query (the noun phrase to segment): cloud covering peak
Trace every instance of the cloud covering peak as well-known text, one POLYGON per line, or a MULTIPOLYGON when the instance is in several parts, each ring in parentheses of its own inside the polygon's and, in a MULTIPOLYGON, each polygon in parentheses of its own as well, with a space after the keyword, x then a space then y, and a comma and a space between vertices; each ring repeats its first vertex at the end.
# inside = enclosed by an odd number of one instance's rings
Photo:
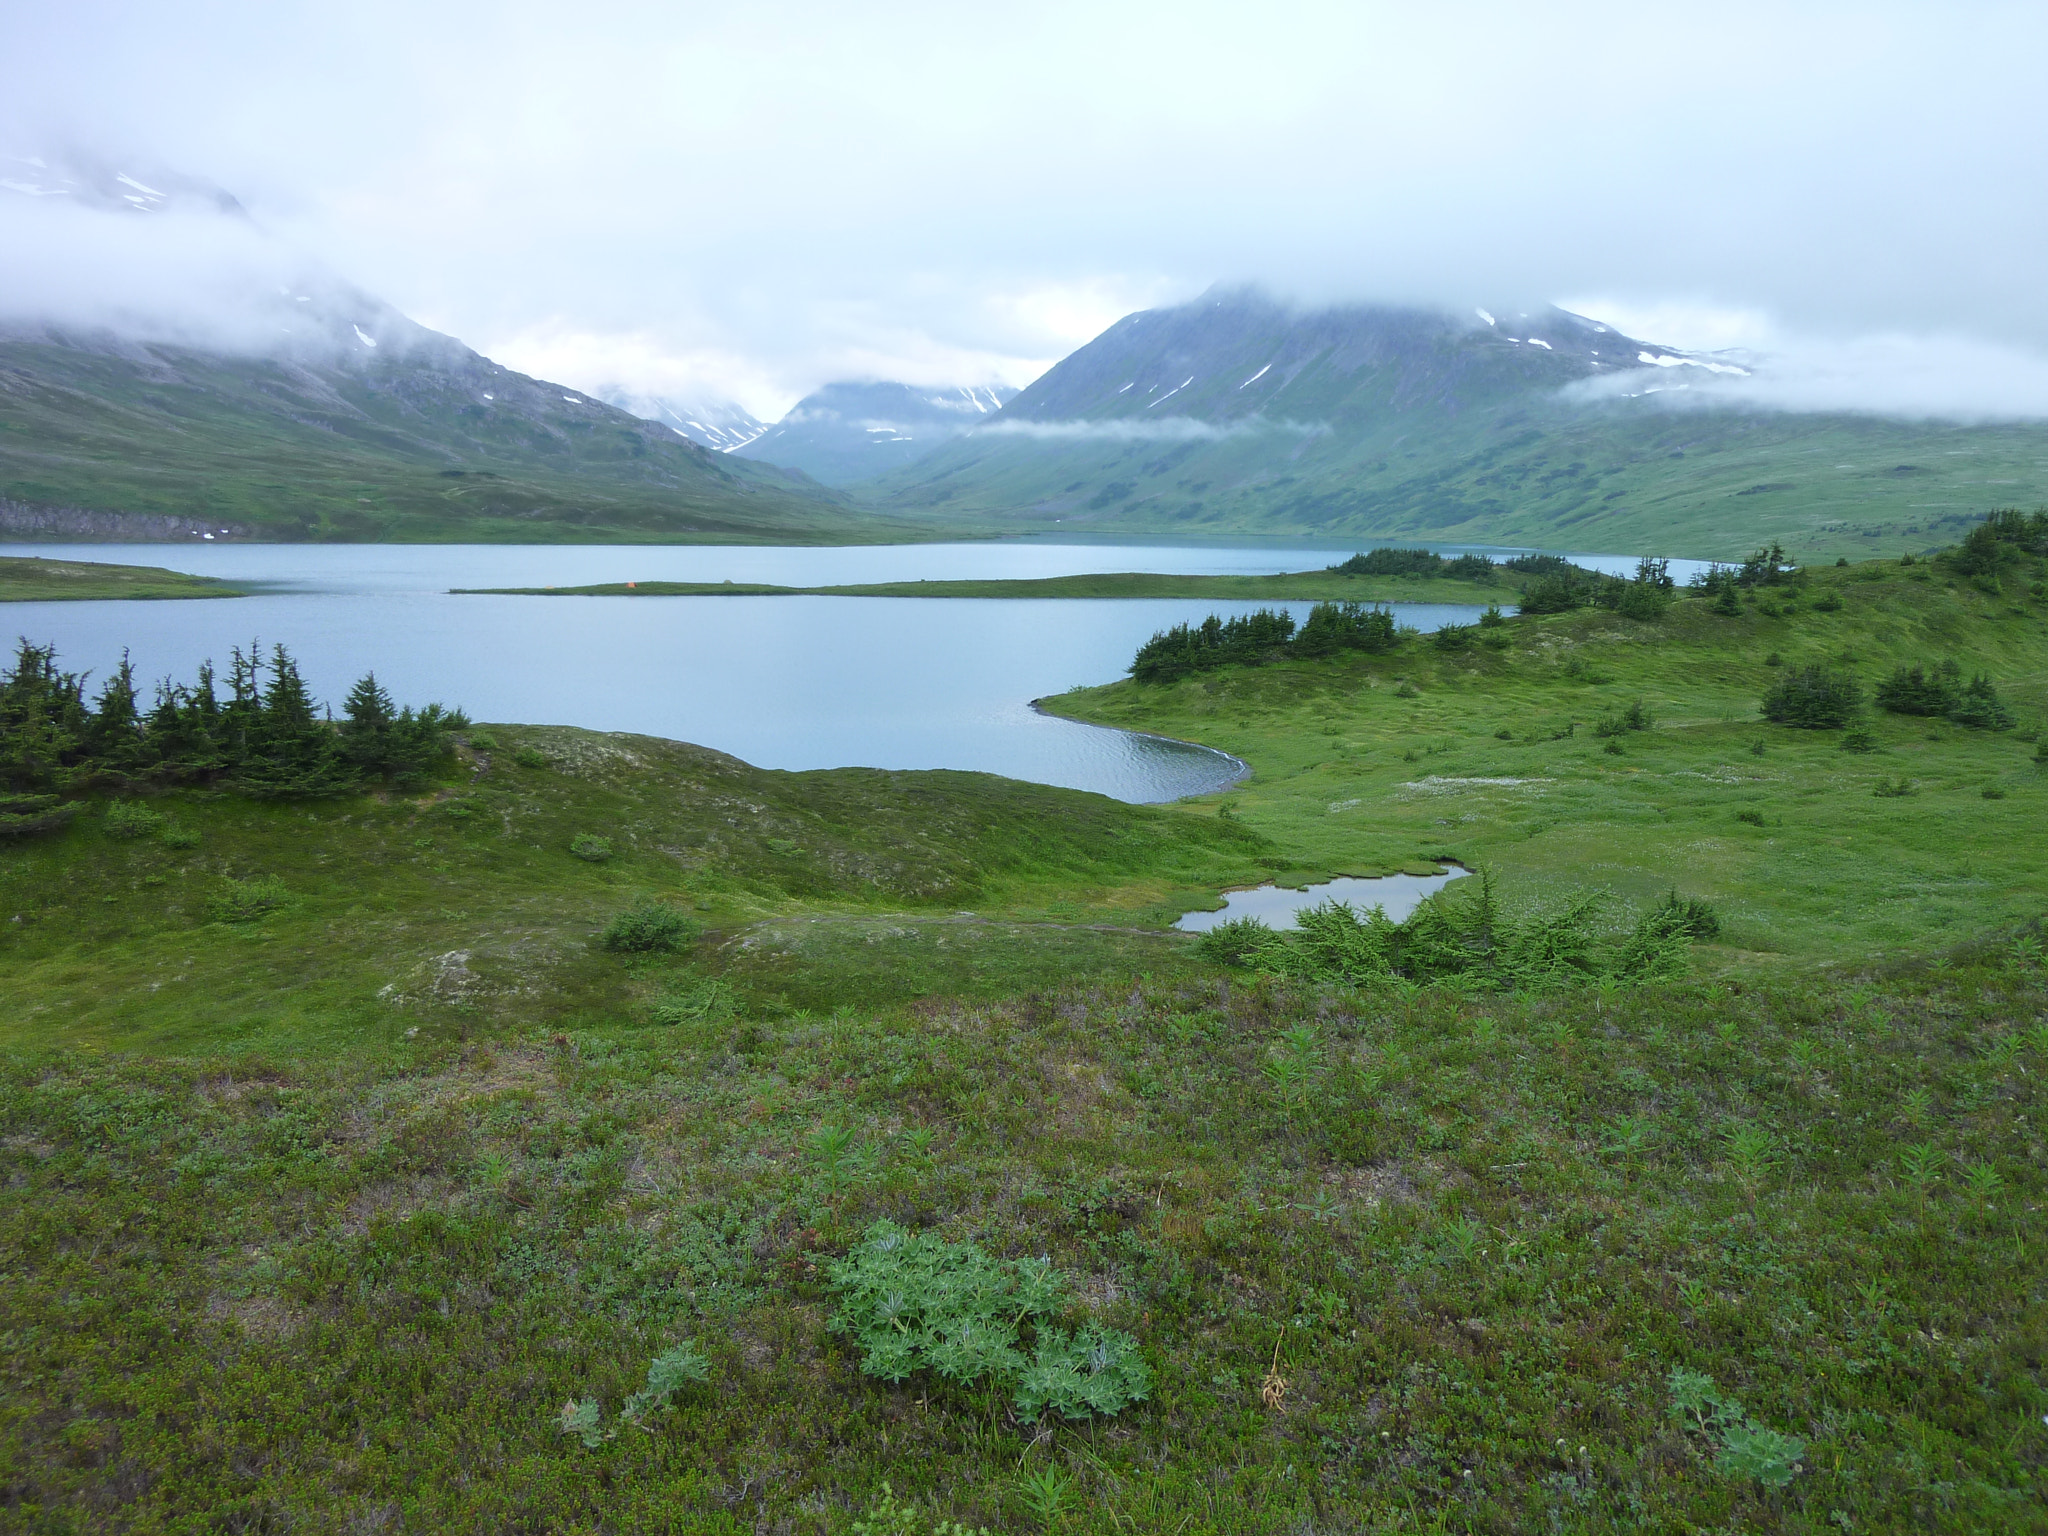
MULTIPOLYGON (((2042 180, 2048 101, 2032 78, 2048 38, 2038 5, 1730 4, 1699 10, 1600 4, 1420 7, 1279 1, 1250 28, 1240 7, 1048 4, 1020 12, 898 3, 854 10, 801 0, 744 7, 599 2, 572 12, 525 1, 284 9, 238 0, 198 9, 77 0, 0 13, 0 151, 69 142, 182 166, 231 187, 260 225, 424 321, 508 360, 585 386, 703 384, 768 416, 832 377, 1024 382, 1125 312, 1197 294, 1217 277, 1257 281, 1305 300, 1439 303, 1600 293, 1616 304, 1767 316, 1780 335, 1833 337, 1837 369, 1885 361, 1880 337, 1939 337, 1947 368, 1974 369, 1978 394, 1926 366, 1899 406, 1982 404, 2048 350, 2048 294, 2034 268, 2048 235, 2042 180)), ((218 256, 289 287, 267 253, 194 226, 149 259, 116 252, 92 258, 136 295, 218 256)), ((66 274, 77 231, 50 223, 51 257, 4 273, 44 283, 67 314, 89 306, 99 265, 66 274)))

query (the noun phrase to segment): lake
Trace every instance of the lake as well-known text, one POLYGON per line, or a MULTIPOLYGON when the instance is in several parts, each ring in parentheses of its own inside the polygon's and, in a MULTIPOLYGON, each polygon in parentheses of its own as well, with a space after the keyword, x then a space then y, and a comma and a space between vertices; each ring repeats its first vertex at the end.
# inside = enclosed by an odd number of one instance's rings
MULTIPOLYGON (((448 596, 447 588, 655 580, 763 582, 792 585, 1150 570, 1205 574, 1255 574, 1322 567, 1345 559, 1356 546, 994 543, 844 547, 335 545, 0 545, 0 553, 156 565, 261 586, 258 596, 218 601, 14 603, 0 619, 16 634, 57 646, 64 666, 102 676, 129 650, 142 677, 190 679, 202 659, 224 663, 232 645, 285 643, 319 697, 336 704, 361 673, 372 669, 400 702, 458 705, 479 721, 561 724, 686 739, 777 770, 849 766, 969 769, 1153 803, 1224 787, 1243 771, 1234 759, 1204 748, 1056 719, 1033 711, 1032 699, 1121 677, 1137 647, 1158 630, 1206 616, 1284 605, 1300 620, 1311 606, 1190 600, 758 598, 732 597, 633 599, 448 596)), ((1403 623, 1424 630, 1476 618, 1475 606, 1397 604, 1403 623)))

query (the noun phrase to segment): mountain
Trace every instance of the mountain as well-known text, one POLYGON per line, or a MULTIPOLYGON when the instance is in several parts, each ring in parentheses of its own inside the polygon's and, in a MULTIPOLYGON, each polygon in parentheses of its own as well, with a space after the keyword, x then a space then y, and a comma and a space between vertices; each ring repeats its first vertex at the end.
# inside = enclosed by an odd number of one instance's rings
POLYGON ((841 486, 871 478, 913 462, 998 413, 1018 392, 1005 386, 966 386, 926 388, 898 383, 831 383, 801 400, 781 421, 735 451, 735 455, 799 470, 828 485, 841 486))
POLYGON ((692 399, 630 391, 618 386, 609 386, 596 392, 598 398, 641 419, 659 422, 685 438, 721 452, 730 452, 760 437, 769 428, 736 402, 709 395, 692 399))
POLYGON ((0 294, 0 537, 157 538, 209 534, 271 539, 808 542, 885 539, 914 531, 787 470, 738 461, 587 394, 510 371, 276 245, 228 194, 191 179, 72 162, 16 161, 0 167, 7 237, 107 260, 91 286, 54 284, 39 313, 25 293, 0 294))
POLYGON ((1047 372, 986 423, 860 491, 893 512, 985 528, 1062 528, 1103 533, 1308 535, 1348 543, 1379 539, 1512 544, 1732 558, 1775 536, 1808 556, 1935 545, 1995 506, 2048 500, 2048 431, 2038 426, 1966 426, 1748 408, 1713 387, 1741 383, 1754 361, 1656 346, 1564 310, 1509 314, 1359 306, 1300 311, 1244 289, 1127 317, 1047 372))

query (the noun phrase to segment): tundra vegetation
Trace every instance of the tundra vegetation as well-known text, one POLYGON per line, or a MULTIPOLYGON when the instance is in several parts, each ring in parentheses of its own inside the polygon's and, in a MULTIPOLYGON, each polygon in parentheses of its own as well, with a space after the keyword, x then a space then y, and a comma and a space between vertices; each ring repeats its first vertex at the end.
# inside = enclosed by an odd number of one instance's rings
POLYGON ((75 814, 0 843, 0 1220, 5 1508, 23 1529, 525 1529, 844 1532, 1740 1529, 1783 1532, 2044 1530, 2043 1078, 2048 1072, 2036 744, 2048 674, 2039 555, 2022 546, 1983 572, 1943 559, 1798 570, 1727 590, 1667 591, 1653 618, 1594 603, 1482 626, 1510 643, 1293 651, 1062 697, 1062 709, 1223 745, 1257 770, 1224 799, 1160 810, 964 773, 771 773, 683 744, 531 726, 451 727, 417 779, 252 799, 223 778, 113 776, 84 762, 44 790, 75 814), (1402 924, 1327 906, 1292 937, 1240 928, 1198 942, 1166 925, 1228 885, 1435 866, 1451 857, 1481 871, 1402 924), (1874 683, 1933 658, 1992 681, 2011 730, 1863 705, 1844 731, 1770 722, 1758 708, 1775 679, 1814 664, 1874 683))

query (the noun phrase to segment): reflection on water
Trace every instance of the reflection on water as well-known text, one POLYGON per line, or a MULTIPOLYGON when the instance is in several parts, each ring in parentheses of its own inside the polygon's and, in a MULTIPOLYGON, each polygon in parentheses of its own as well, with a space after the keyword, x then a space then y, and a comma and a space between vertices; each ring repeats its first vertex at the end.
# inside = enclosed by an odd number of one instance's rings
MULTIPOLYGON (((368 669, 402 702, 458 705, 479 721, 563 724, 689 740, 768 768, 972 769, 1149 803, 1221 789, 1243 772, 1236 760, 1205 748, 1057 719, 1033 710, 1030 700, 1121 677, 1138 646, 1161 628, 1263 605, 1189 600, 450 597, 448 587, 580 582, 661 575, 804 583, 920 575, 1048 574, 1086 569, 1275 569, 1303 562, 1304 552, 1027 547, 992 545, 847 550, 422 546, 6 546, 6 551, 151 564, 270 584, 256 596, 222 601, 15 603, 1 616, 10 632, 57 645, 63 666, 105 677, 127 648, 141 677, 189 680, 203 659, 225 662, 231 645, 284 643, 295 653, 316 696, 336 705, 368 669)), ((1474 620, 1475 607, 1402 604, 1401 622, 1422 630, 1474 620)), ((1304 620, 1311 604, 1282 605, 1304 620)))
POLYGON ((1389 919, 1399 922, 1411 914, 1423 901, 1450 882, 1471 872, 1454 866, 1447 873, 1434 876, 1392 875, 1376 878, 1342 877, 1297 891, 1266 884, 1253 889, 1224 893, 1226 906, 1221 910, 1189 912, 1175 926, 1184 931, 1205 932, 1224 922, 1252 916, 1275 930, 1297 929, 1296 912, 1331 901, 1345 902, 1361 914, 1378 905, 1389 919))

